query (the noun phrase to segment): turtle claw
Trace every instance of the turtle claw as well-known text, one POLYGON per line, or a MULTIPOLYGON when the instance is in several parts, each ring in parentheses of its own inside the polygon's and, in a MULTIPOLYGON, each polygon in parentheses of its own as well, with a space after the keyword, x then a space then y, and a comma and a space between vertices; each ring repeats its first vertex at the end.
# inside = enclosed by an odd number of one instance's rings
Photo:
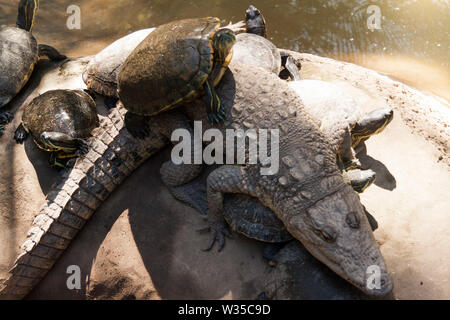
POLYGON ((66 162, 65 167, 65 168, 61 170, 64 170, 74 168, 77 159, 76 158, 72 158, 70 159, 66 162))
POLYGON ((26 139, 27 139, 28 135, 27 131, 26 131, 22 125, 20 125, 16 130, 14 134, 14 140, 15 140, 17 144, 23 144, 26 139))
POLYGON ((89 149, 89 147, 87 143, 87 141, 81 140, 79 142, 79 146, 76 152, 76 155, 77 157, 82 156, 88 153, 89 149))

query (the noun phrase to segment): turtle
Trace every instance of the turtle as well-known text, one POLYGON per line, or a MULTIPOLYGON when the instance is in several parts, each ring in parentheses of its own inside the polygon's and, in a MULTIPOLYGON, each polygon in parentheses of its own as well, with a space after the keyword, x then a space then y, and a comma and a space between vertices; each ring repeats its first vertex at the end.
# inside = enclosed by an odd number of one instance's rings
POLYGON ((0 30, 0 135, 2 135, 5 125, 12 121, 13 117, 13 113, 2 110, 21 90, 25 85, 29 79, 40 56, 46 56, 52 60, 57 61, 66 59, 66 56, 62 55, 55 49, 47 45, 38 44, 31 32, 39 2, 38 0, 21 0, 18 7, 18 14, 16 27, 5 27, 0 30))
MULTIPOLYGON (((139 30, 129 34, 113 42, 97 54, 90 60, 83 73, 82 77, 88 89, 105 97, 105 105, 110 109, 116 106, 118 100, 117 89, 117 79, 120 69, 127 58, 133 51, 155 28, 148 28, 139 30)), ((246 13, 245 28, 246 32, 257 32, 260 24, 265 22, 259 21, 263 18, 258 9, 250 6, 246 13)), ((279 61, 274 64, 274 72, 279 72, 281 61, 281 55, 279 61)), ((275 46, 273 50, 278 50, 275 46)))
POLYGON ((245 19, 246 29, 246 34, 239 35, 235 47, 239 45, 239 50, 234 50, 235 57, 239 55, 235 60, 251 65, 261 67, 260 63, 267 64, 262 66, 264 69, 273 68, 273 72, 280 75, 281 78, 288 80, 300 80, 300 75, 298 71, 301 67, 301 63, 292 57, 288 51, 279 49, 270 41, 267 38, 267 28, 266 21, 261 11, 251 4, 246 11, 245 19))
POLYGON ((99 125, 99 120, 94 100, 88 93, 83 90, 63 90, 60 89, 48 91, 36 97, 25 107, 22 118, 22 122, 15 131, 14 138, 17 143, 21 144, 31 135, 34 141, 39 148, 51 153, 50 160, 50 165, 56 167, 64 167, 64 160, 72 158, 84 154, 88 151, 86 141, 91 135, 93 129, 99 125))
POLYGON ((83 73, 82 77, 88 89, 105 97, 105 105, 109 108, 115 107, 118 100, 117 91, 117 78, 121 67, 127 58, 131 53, 155 28, 149 28, 136 31, 113 42, 97 54, 90 60, 83 73))
POLYGON ((121 102, 128 111, 125 117, 126 125, 131 134, 139 138, 147 136, 148 132, 146 128, 145 116, 152 116, 176 107, 184 102, 193 100, 204 91, 208 118, 210 122, 218 123, 223 119, 224 115, 219 98, 215 92, 215 87, 220 81, 232 57, 233 52, 232 48, 236 40, 235 33, 231 28, 221 28, 219 18, 213 17, 178 20, 159 26, 142 41, 127 58, 122 66, 118 76, 118 95, 121 102))
POLYGON ((376 109, 368 113, 363 112, 357 101, 345 90, 333 83, 320 80, 301 80, 289 82, 289 86, 294 89, 304 102, 313 118, 316 119, 321 128, 334 138, 337 143, 338 154, 346 167, 354 165, 353 159, 354 149, 370 137, 383 131, 393 119, 394 113, 392 108, 384 108, 376 109), (350 139, 341 136, 343 132, 345 134, 350 133, 350 139))

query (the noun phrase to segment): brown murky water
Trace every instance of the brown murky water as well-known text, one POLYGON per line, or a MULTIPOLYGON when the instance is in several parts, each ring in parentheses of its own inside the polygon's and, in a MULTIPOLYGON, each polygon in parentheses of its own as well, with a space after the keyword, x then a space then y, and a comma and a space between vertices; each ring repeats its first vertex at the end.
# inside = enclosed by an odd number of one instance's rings
MULTIPOLYGON (((224 22, 241 20, 248 5, 252 4, 262 10, 268 23, 268 37, 279 47, 317 54, 351 62, 383 72, 417 87, 428 90, 450 101, 450 4, 448 0, 307 0, 284 0, 280 1, 262 0, 243 1, 229 0, 197 0, 193 1, 177 0, 50 0, 40 2, 40 8, 34 29, 34 33, 39 42, 53 45, 69 56, 93 55, 114 40, 128 33, 139 29, 158 25, 175 19, 213 15, 220 17, 224 22), (66 11, 70 5, 77 5, 81 10, 81 29, 69 30, 66 24, 69 15, 66 11), (369 9, 372 4, 379 8, 380 15, 369 9), (368 19, 371 27, 378 25, 379 29, 369 30, 368 19)), ((0 0, 0 25, 15 24, 18 0, 0 0)))

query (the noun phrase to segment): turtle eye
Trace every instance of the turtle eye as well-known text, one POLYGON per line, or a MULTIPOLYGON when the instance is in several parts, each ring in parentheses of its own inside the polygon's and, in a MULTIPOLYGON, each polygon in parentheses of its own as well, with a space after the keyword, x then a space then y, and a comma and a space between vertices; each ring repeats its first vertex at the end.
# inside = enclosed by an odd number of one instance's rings
POLYGON ((332 228, 328 226, 327 226, 320 230, 320 234, 323 239, 327 242, 335 242, 335 241, 337 237, 337 232, 332 228))
POLYGON ((350 227, 354 229, 358 229, 360 225, 360 220, 358 215, 354 212, 351 212, 347 214, 346 218, 346 222, 350 227))

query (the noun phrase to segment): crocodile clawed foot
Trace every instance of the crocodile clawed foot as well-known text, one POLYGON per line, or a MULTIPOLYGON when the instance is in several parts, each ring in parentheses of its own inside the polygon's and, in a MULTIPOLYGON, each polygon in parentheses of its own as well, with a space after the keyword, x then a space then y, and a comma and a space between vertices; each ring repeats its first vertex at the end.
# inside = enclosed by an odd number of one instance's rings
POLYGON ((216 242, 218 243, 218 252, 222 251, 225 246, 225 239, 228 238, 232 239, 232 235, 230 230, 226 222, 222 220, 223 221, 216 221, 209 223, 208 227, 196 231, 201 232, 210 231, 210 238, 209 242, 208 247, 201 251, 210 251, 216 242))

